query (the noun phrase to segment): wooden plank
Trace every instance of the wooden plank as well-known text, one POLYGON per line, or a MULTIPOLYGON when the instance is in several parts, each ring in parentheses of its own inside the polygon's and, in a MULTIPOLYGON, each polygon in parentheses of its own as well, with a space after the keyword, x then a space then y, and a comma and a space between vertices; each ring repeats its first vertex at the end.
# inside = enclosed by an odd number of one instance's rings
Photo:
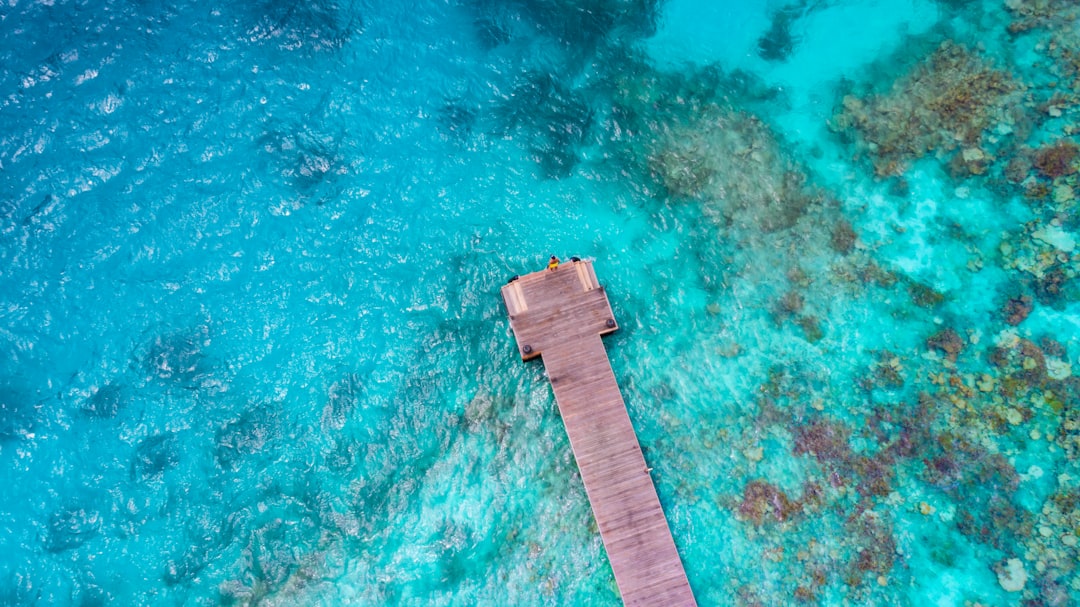
POLYGON ((605 291, 600 287, 590 262, 570 262, 553 271, 536 272, 517 279, 502 289, 513 329, 523 359, 542 356, 624 605, 659 607, 696 605, 654 486, 600 337, 617 329, 605 291))

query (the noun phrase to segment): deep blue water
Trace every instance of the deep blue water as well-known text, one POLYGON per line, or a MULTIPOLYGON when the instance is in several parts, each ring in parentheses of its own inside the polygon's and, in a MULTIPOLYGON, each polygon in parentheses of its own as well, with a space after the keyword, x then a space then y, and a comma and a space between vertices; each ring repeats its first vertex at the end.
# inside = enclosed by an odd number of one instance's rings
POLYGON ((409 3, 256 1, 236 4, 10 0, 0 7, 0 561, 0 605, 619 605, 618 594, 541 364, 520 364, 497 290, 509 276, 540 268, 549 254, 593 258, 622 328, 607 347, 700 605, 1067 605, 1080 602, 1080 379, 1077 178, 1077 9, 1070 2, 885 0, 706 2, 698 0, 471 0, 409 3))

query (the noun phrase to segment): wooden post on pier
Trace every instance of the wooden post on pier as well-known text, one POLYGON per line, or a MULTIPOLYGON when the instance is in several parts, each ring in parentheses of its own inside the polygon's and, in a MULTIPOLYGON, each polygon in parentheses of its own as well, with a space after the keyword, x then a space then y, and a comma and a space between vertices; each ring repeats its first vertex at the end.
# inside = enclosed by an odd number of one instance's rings
POLYGON ((542 357, 624 605, 667 607, 696 605, 680 559, 601 339, 618 328, 603 288, 599 285, 591 262, 574 260, 553 270, 544 270, 516 278, 501 289, 522 359, 542 357))

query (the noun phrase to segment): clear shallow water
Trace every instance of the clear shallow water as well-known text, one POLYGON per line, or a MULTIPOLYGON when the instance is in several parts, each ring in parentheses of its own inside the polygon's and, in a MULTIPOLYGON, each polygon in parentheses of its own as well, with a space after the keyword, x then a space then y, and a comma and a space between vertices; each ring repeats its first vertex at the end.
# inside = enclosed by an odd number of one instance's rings
POLYGON ((720 5, 676 0, 668 3, 476 2, 399 5, 258 3, 217 9, 195 4, 9 3, 1 9, 0 244, 0 455, 5 492, 0 503, 0 599, 5 604, 481 604, 618 605, 617 593, 542 368, 517 362, 497 290, 509 275, 537 267, 550 252, 594 257, 623 328, 607 345, 700 604, 1070 604, 1080 597, 1077 573, 1077 324, 1075 170, 1049 166, 1044 146, 1072 138, 1069 51, 1079 47, 1067 5, 1041 15, 1028 3, 860 2, 720 5), (934 78, 977 91, 980 60, 1020 83, 956 101, 934 78), (958 139, 948 101, 985 120, 958 139), (892 143, 895 131, 935 143, 929 154, 892 143), (887 108, 906 108, 923 122, 882 125, 887 108), (957 60, 939 46, 948 39, 974 50, 957 60))

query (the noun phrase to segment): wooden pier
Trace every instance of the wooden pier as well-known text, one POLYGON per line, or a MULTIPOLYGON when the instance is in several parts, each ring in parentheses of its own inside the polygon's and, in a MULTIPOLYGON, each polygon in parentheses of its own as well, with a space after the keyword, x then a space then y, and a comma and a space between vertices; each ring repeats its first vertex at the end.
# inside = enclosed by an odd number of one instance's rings
POLYGON ((613 332, 618 328, 603 288, 599 284, 590 261, 572 261, 553 270, 544 270, 516 278, 501 289, 520 354, 524 360, 542 356, 624 605, 630 606, 682 607, 696 604, 600 336, 613 332))

